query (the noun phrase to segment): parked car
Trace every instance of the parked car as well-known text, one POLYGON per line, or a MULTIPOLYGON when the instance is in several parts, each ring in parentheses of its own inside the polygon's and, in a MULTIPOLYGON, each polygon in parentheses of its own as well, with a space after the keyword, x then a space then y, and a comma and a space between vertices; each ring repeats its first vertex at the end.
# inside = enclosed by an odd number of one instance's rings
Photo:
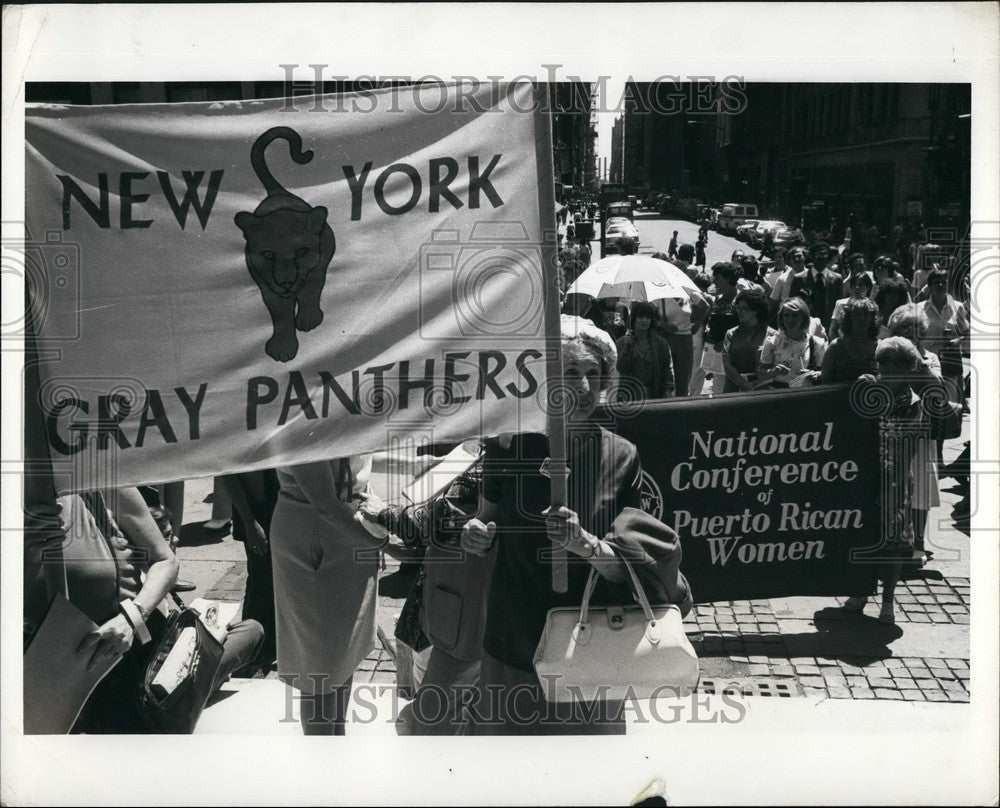
POLYGON ((758 247, 763 246, 765 235, 769 232, 773 235, 780 229, 785 229, 786 226, 784 222, 773 220, 762 220, 757 222, 756 227, 748 232, 748 242, 751 246, 758 247))
POLYGON ((749 219, 735 227, 735 237, 740 241, 749 242, 750 236, 750 231, 754 230, 758 224, 758 220, 754 219, 749 219))
POLYGON ((638 231, 632 223, 626 219, 621 219, 618 221, 609 221, 605 230, 605 250, 610 251, 613 247, 616 252, 619 239, 624 238, 633 238, 637 248, 640 242, 638 231))
POLYGON ((786 247, 805 244, 805 238, 800 228, 778 228, 774 234, 774 242, 775 246, 780 245, 786 247))
POLYGON ((709 208, 708 216, 709 220, 709 226, 714 229, 718 229, 718 223, 720 212, 721 212, 719 208, 709 208))
POLYGON ((718 218, 718 228, 719 232, 730 235, 735 234, 737 226, 749 220, 757 220, 759 216, 757 206, 753 204, 737 203, 724 203, 718 218))

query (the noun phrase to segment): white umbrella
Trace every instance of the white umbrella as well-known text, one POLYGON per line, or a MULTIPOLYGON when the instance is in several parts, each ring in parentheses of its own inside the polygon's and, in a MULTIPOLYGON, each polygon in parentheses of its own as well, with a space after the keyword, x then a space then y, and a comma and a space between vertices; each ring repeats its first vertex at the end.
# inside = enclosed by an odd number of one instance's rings
POLYGON ((567 294, 581 294, 596 298, 622 298, 632 301, 653 301, 669 298, 690 299, 690 291, 699 291, 698 287, 685 272, 669 262, 642 255, 618 255, 605 257, 588 267, 567 290, 567 294))

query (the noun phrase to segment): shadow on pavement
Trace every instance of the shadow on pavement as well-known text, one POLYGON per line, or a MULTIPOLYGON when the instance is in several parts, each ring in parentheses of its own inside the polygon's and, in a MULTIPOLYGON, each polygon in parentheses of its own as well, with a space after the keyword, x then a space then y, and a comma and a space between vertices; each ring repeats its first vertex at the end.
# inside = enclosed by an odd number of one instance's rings
POLYGON ((228 527, 222 530, 206 530, 204 526, 207 522, 200 522, 198 523, 186 523, 182 528, 180 532, 180 542, 183 546, 192 547, 205 545, 222 542, 225 537, 231 534, 231 528, 228 527))
MULTIPOLYGON (((840 607, 832 606, 815 612, 813 616, 815 631, 775 635, 780 637, 780 643, 770 644, 765 641, 754 653, 776 659, 787 659, 793 657, 813 657, 845 661, 859 666, 892 657, 891 643, 903 636, 903 629, 898 625, 881 623, 874 616, 847 614, 840 607)), ((699 657, 729 657, 733 651, 714 648, 709 650, 699 646, 699 657)))
POLYGON ((954 506, 951 515, 955 529, 968 537, 971 537, 971 501, 967 492, 954 506))
POLYGON ((793 634, 782 634, 783 651, 781 656, 793 657, 804 656, 820 657, 856 663, 859 657, 875 660, 882 660, 893 656, 890 644, 904 635, 903 629, 898 625, 881 623, 874 616, 847 614, 839 607, 828 607, 815 612, 813 616, 816 632, 793 634))
POLYGON ((946 580, 944 576, 939 570, 933 569, 921 568, 916 566, 908 565, 903 567, 900 576, 900 580, 928 580, 941 581, 946 580))

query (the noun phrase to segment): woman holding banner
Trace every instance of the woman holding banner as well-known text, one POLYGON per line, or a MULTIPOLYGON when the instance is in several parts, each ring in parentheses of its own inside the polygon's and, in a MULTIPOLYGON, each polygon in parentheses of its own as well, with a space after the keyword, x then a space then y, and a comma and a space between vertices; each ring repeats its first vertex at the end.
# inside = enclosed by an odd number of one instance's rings
MULTIPOLYGON (((550 607, 579 605, 592 568, 602 576, 592 603, 627 603, 633 601, 619 553, 630 559, 651 600, 680 604, 683 614, 691 609, 691 594, 679 570, 680 546, 674 531, 639 510, 641 469, 636 446, 606 430, 592 419, 601 392, 609 388, 614 380, 614 356, 604 344, 586 334, 563 339, 569 481, 567 507, 549 508, 548 441, 544 435, 524 434, 487 442, 479 514, 462 528, 462 548, 482 557, 499 541, 488 603, 478 702, 471 707, 470 728, 473 734, 624 734, 623 703, 607 700, 592 704, 548 702, 532 663, 550 607), (558 595, 552 588, 552 570, 547 554, 555 544, 566 548, 570 554, 568 591, 558 595)), ((609 660, 609 675, 613 675, 614 660, 609 660)))
MULTIPOLYGON (((869 384, 880 383, 889 396, 879 426, 879 459, 884 474, 881 499, 882 531, 878 554, 881 563, 879 573, 883 588, 879 623, 895 624, 894 592, 903 564, 913 559, 914 535, 912 506, 917 482, 913 460, 921 441, 929 437, 929 428, 920 396, 915 393, 911 385, 922 373, 923 360, 913 343, 902 337, 890 337, 879 343, 875 353, 878 376, 865 375, 860 378, 869 384)), ((843 604, 846 612, 861 613, 867 603, 867 597, 851 597, 843 604)))
POLYGON ((371 536, 355 516, 359 503, 367 499, 372 460, 370 455, 360 455, 276 469, 281 489, 270 525, 270 537, 276 610, 276 633, 279 678, 300 691, 300 722, 305 735, 345 735, 346 713, 355 669, 375 646, 378 556, 371 536))
POLYGON ((942 378, 941 363, 937 355, 925 349, 923 342, 928 326, 927 318, 918 304, 908 304, 897 308, 889 319, 887 327, 891 336, 905 338, 913 344, 922 360, 910 384, 915 393, 928 403, 927 409, 932 412, 937 411, 931 418, 931 434, 919 441, 913 460, 914 493, 911 505, 913 513, 915 552, 921 562, 929 561, 933 554, 925 549, 924 540, 929 511, 940 505, 938 485, 938 464, 936 447, 933 440, 934 433, 942 431, 957 419, 960 430, 961 413, 945 402, 947 396, 942 378), (938 403, 935 408, 932 403, 936 394, 938 403))

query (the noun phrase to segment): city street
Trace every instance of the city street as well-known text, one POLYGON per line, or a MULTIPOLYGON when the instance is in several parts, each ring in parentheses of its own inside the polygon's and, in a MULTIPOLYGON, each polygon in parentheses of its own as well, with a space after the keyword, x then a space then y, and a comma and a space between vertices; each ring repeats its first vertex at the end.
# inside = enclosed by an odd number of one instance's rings
MULTIPOLYGON (((686 243, 694 245, 698 235, 698 225, 687 220, 663 216, 650 210, 635 213, 634 223, 640 234, 640 253, 649 254, 656 252, 667 253, 673 230, 678 230, 678 245, 686 243)), ((758 256, 760 252, 732 237, 710 230, 706 253, 706 268, 710 269, 714 263, 729 260, 734 250, 740 249, 749 254, 758 256)))

